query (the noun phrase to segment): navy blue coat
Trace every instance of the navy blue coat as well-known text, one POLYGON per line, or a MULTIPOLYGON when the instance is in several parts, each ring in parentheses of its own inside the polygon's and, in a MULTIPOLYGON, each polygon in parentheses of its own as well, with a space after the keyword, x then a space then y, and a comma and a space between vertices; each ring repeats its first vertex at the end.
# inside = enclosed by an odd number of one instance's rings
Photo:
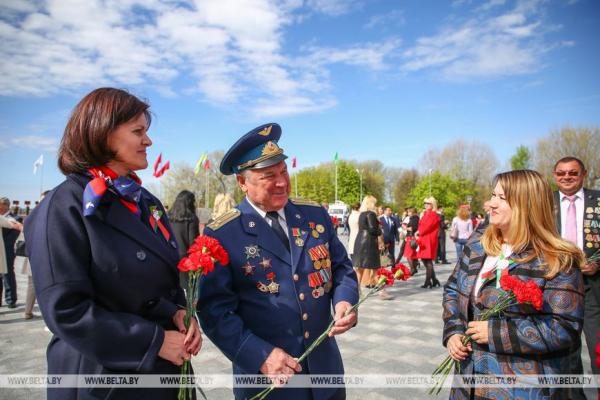
MULTIPOLYGON (((142 217, 136 217, 110 191, 106 193, 93 216, 84 217, 82 213, 82 196, 84 188, 90 178, 83 175, 73 174, 45 197, 26 220, 25 234, 36 294, 44 320, 54 335, 47 348, 48 374, 179 374, 179 367, 157 356, 164 339, 164 329, 175 329, 171 318, 179 306, 185 305, 184 293, 179 285, 177 268, 178 254, 173 236, 168 243, 159 231, 154 233, 147 224, 149 205, 154 204, 162 209, 160 202, 144 189, 140 203, 142 217)), ((176 399, 177 389, 126 389, 114 387, 110 388, 48 389, 48 399, 89 399, 104 398, 109 395, 111 399, 176 399)), ((170 230, 166 217, 162 220, 170 230)))
MULTIPOLYGON (((206 228, 204 234, 217 238, 230 255, 230 264, 224 267, 220 266, 201 280, 198 307, 200 321, 204 332, 232 362, 234 374, 260 374, 259 369, 274 347, 281 348, 293 357, 299 357, 305 350, 326 328, 332 319, 332 306, 343 300, 355 304, 358 300, 358 288, 355 274, 345 249, 335 234, 330 218, 321 206, 288 202, 284 208, 290 241, 291 255, 273 230, 245 199, 235 211, 230 212, 226 224, 218 220, 206 228), (308 250, 318 245, 328 248, 331 264, 331 287, 315 299, 308 275, 318 272, 308 250), (279 284, 278 293, 262 292, 257 286, 270 283, 266 276, 270 271, 275 273, 274 281, 279 284), (313 237, 311 225, 322 232, 313 237), (270 267, 264 268, 265 260, 270 260, 270 267)), ((304 373, 319 374, 343 374, 342 358, 334 338, 327 338, 303 363, 304 373)), ((283 399, 328 399, 334 396, 343 396, 343 391, 332 388, 319 389, 276 389, 268 398, 272 400, 283 399)), ((246 399, 257 393, 258 389, 233 388, 236 399, 246 399)))

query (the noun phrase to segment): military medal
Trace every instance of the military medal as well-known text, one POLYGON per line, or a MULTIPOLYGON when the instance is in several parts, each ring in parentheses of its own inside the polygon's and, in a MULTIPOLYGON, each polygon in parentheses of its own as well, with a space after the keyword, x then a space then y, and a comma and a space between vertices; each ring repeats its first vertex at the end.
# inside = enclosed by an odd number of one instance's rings
POLYGON ((313 272, 308 275, 309 286, 313 289, 311 293, 314 298, 318 298, 322 295, 321 290, 320 290, 323 283, 324 283, 322 275, 318 272, 313 272))
POLYGON ((304 246, 304 240, 300 237, 302 234, 301 230, 298 228, 292 228, 292 236, 296 237, 295 238, 295 241, 294 241, 297 246, 300 247, 304 246))
POLYGON ((243 271, 245 276, 252 275, 254 274, 255 267, 248 262, 246 264, 241 267, 243 271))
POLYGON ((270 292, 267 286, 263 283, 259 281, 256 285, 258 289, 259 290, 264 293, 270 292))
POLYGON ((311 235, 316 239, 320 238, 319 237, 319 233, 316 229, 316 224, 313 222, 309 222, 309 226, 311 229, 311 235))
POLYGON ((274 281, 275 277, 276 276, 274 272, 270 272, 266 274, 266 278, 271 281, 267 287, 268 289, 271 294, 277 294, 279 291, 279 284, 274 281))
POLYGON ((316 227, 317 232, 321 234, 325 232, 325 229, 323 225, 319 224, 317 224, 316 227))
POLYGON ((258 264, 264 268, 262 269, 267 269, 271 268, 271 259, 263 258, 263 261, 258 264))
POLYGON ((249 246, 245 246, 245 248, 244 252, 247 258, 248 259, 253 258, 260 257, 260 250, 257 245, 253 245, 249 246))

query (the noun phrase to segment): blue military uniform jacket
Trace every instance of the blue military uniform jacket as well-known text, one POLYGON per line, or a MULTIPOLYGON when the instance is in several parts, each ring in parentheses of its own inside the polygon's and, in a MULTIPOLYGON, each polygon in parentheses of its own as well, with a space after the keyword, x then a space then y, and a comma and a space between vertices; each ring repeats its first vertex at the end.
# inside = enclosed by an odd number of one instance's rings
MULTIPOLYGON (((71 174, 36 207, 25 223, 25 234, 36 294, 45 322, 54 335, 47 348, 48 374, 179 374, 179 367, 157 356, 163 342, 165 329, 175 329, 171 319, 178 307, 185 305, 184 293, 179 286, 177 266, 178 255, 173 236, 168 242, 160 232, 153 232, 146 223, 149 205, 154 204, 164 211, 160 202, 144 189, 140 201, 141 217, 134 216, 109 190, 103 197, 95 214, 89 217, 82 216, 82 196, 84 188, 90 178, 83 175, 71 174)), ((126 389, 122 387, 49 389, 47 399, 92 399, 101 398, 122 399, 142 398, 147 399, 175 399, 178 389, 126 389)), ((162 217, 163 224, 170 230, 167 219, 162 217)))
MULTIPOLYGON (((550 280, 544 277, 546 272, 539 258, 526 263, 514 263, 509 266, 509 273, 526 282, 532 279, 543 291, 543 304, 541 312, 526 303, 510 306, 502 316, 495 316, 490 319, 488 327, 489 345, 482 345, 472 342, 473 351, 460 365, 460 374, 514 375, 527 375, 566 374, 570 372, 569 355, 573 344, 577 342, 583 325, 583 279, 579 268, 574 268, 568 273, 560 273, 550 280)), ((454 334, 464 334, 469 321, 477 320, 485 312, 496 304, 500 293, 494 277, 483 285, 478 293, 473 293, 476 281, 486 256, 480 238, 484 229, 479 228, 469 239, 464 248, 463 257, 459 260, 445 287, 443 302, 443 317, 444 321, 443 344, 454 334)), ((567 396, 566 390, 559 388, 547 388, 477 387, 472 394, 469 389, 457 387, 451 390, 449 399, 561 399, 567 396)), ((527 256, 524 252, 510 256, 517 259, 527 256)))
MULTIPOLYGON (((289 252, 268 224, 245 199, 238 207, 208 226, 204 233, 219 240, 229 254, 230 264, 216 269, 201 280, 198 307, 200 322, 205 333, 232 362, 234 374, 260 374, 259 369, 274 347, 281 348, 293 357, 298 357, 325 330, 332 319, 332 306, 341 300, 355 304, 358 300, 358 289, 355 275, 345 249, 335 234, 329 217, 322 207, 302 201, 289 201, 284 208, 291 248, 289 252)), ((343 374, 343 364, 335 339, 329 337, 311 354, 303 365, 304 371, 313 374, 343 374)), ((278 389, 270 394, 269 399, 328 399, 337 394, 335 388, 320 389, 278 389)), ((237 399, 250 398, 259 389, 233 389, 237 399)))

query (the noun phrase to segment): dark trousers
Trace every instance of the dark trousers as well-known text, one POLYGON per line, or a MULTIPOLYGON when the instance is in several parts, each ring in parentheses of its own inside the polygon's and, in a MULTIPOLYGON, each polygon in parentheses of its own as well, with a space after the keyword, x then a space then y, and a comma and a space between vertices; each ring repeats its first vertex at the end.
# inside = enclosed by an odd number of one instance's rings
POLYGON ((401 240, 400 248, 398 256, 395 261, 395 264, 400 263, 403 257, 405 247, 406 243, 406 240, 401 240))
POLYGON ((395 258, 395 242, 393 241, 389 242, 386 242, 385 245, 389 255, 391 262, 394 262, 395 258))
POLYGON ((438 237, 438 239, 437 260, 441 261, 441 262, 445 263, 447 262, 446 253, 446 235, 444 230, 438 237))
MULTIPOLYGON (((17 300, 17 290, 16 279, 14 269, 14 256, 12 257, 7 257, 7 273, 3 275, 4 295, 5 301, 7 305, 16 304, 17 300)), ((0 297, 2 290, 0 287, 0 297)))
POLYGON ((429 259, 422 259, 426 269, 425 285, 435 285, 439 282, 436 278, 435 272, 433 264, 433 260, 429 259))

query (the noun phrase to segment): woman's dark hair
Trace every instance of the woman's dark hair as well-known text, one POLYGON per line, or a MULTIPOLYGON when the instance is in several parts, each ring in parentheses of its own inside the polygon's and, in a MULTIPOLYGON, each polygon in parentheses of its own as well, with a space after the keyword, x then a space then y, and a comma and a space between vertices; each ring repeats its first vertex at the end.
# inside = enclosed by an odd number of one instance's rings
POLYGON ((196 204, 195 195, 191 192, 187 190, 183 190, 177 195, 175 200, 173 204, 168 213, 170 221, 174 221, 179 222, 192 220, 196 214, 196 204))
POLYGON ((86 95, 77 105, 74 109, 65 128, 58 153, 58 167, 65 175, 78 172, 83 172, 92 167, 102 166, 115 157, 115 153, 108 146, 108 136, 119 126, 144 113, 149 127, 151 122, 151 116, 149 110, 149 104, 139 99, 125 90, 113 88, 99 88, 86 95))

